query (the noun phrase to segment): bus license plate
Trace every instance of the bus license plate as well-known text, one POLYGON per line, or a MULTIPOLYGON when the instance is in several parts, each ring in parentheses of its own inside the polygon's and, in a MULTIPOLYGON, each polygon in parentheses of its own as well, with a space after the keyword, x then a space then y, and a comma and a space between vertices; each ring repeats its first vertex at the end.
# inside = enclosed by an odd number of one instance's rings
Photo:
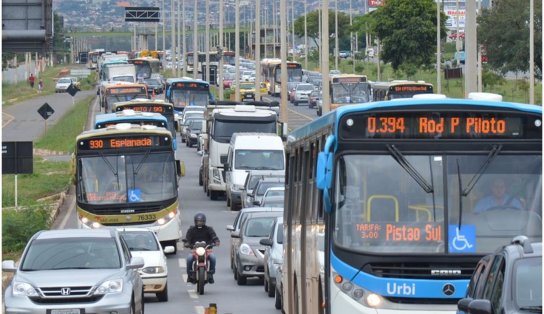
POLYGON ((50 310, 49 314, 84 314, 84 311, 82 311, 79 309, 53 309, 51 310, 50 310))

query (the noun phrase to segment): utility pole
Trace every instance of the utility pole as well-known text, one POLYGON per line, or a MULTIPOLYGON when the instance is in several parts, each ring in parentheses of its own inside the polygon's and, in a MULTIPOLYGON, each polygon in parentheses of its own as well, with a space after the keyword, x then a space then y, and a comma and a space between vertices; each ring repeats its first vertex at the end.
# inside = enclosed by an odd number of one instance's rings
POLYGON ((187 46, 186 28, 185 25, 186 18, 185 13, 185 0, 181 0, 182 4, 182 33, 183 42, 182 47, 182 61, 183 59, 182 75, 184 78, 187 74, 187 67, 186 56, 188 51, 187 46))
POLYGON ((218 55, 220 51, 221 53, 219 56, 219 65, 218 74, 219 78, 218 82, 219 86, 219 100, 224 100, 224 96, 223 75, 223 61, 222 52, 224 49, 223 31, 224 13, 224 6, 223 1, 225 0, 219 0, 219 41, 218 46, 219 44, 218 55))
POLYGON ((193 79, 197 79, 198 75, 198 61, 199 57, 198 48, 198 34, 197 30, 198 24, 198 0, 194 0, 193 19, 193 73, 193 79))
POLYGON ((465 97, 467 97, 469 93, 477 91, 477 51, 476 14, 476 0, 466 0, 465 7, 466 7, 465 36, 465 67, 464 71, 465 81, 465 97))
POLYGON ((176 46, 175 29, 175 11, 174 0, 171 0, 171 49, 172 63, 172 67, 171 72, 174 77, 175 75, 177 60, 176 46))
POLYGON ((436 62, 437 82, 437 93, 441 95, 441 40, 440 35, 441 27, 441 19, 440 0, 437 0, 436 5, 437 6, 436 13, 437 23, 436 42, 437 46, 436 55, 436 62))
POLYGON ((338 70, 339 64, 339 44, 338 25, 338 0, 335 0, 335 69, 338 70))
POLYGON ((355 73, 355 54, 354 43, 353 32, 351 31, 353 23, 352 10, 352 0, 349 1, 350 19, 350 53, 352 60, 352 73, 355 73))
POLYGON ((165 26, 166 22, 165 18, 166 16, 165 12, 165 8, 164 4, 165 0, 162 0, 161 5, 162 5, 161 10, 162 31, 162 46, 163 56, 161 61, 162 63, 162 68, 165 69, 166 67, 166 61, 165 34, 165 26))
POLYGON ((281 74, 280 81, 281 79, 280 98, 280 120, 286 125, 288 121, 287 102, 288 79, 287 70, 287 18, 286 14, 282 14, 283 12, 287 12, 287 5, 286 0, 280 0, 280 44, 281 74))
POLYGON ((260 51, 261 51, 260 42, 260 31, 261 27, 260 18, 261 20, 260 13, 260 8, 261 4, 260 0, 256 0, 255 5, 255 58, 255 83, 255 100, 260 100, 261 98, 260 92, 261 82, 260 51))
POLYGON ((235 0, 235 101, 240 101, 240 85, 239 87, 240 79, 240 72, 239 70, 240 64, 240 13, 238 8, 240 7, 240 0, 235 0))
POLYGON ((183 55, 182 50, 184 46, 184 43, 182 43, 181 38, 181 4, 182 0, 178 0, 177 5, 177 54, 178 56, 176 66, 176 75, 179 77, 182 72, 183 72, 181 68, 180 69, 180 64, 183 59, 183 55))
POLYGON ((292 45, 292 60, 294 63, 295 59, 295 52, 296 46, 295 42, 294 23, 294 0, 292 0, 291 3, 291 21, 292 45))
POLYGON ((307 27, 307 0, 304 0, 304 34, 305 58, 305 64, 304 68, 307 69, 308 69, 308 46, 307 27))
POLYGON ((277 38, 277 17, 276 4, 277 0, 272 0, 273 2, 273 39, 273 57, 276 58, 277 58, 277 54, 276 49, 278 36, 277 38))
POLYGON ((210 73, 210 57, 209 53, 210 49, 209 39, 210 41, 209 30, 209 0, 206 0, 205 3, 206 8, 205 9, 205 15, 206 13, 205 22, 205 46, 204 50, 206 51, 206 72, 202 74, 206 75, 205 76, 205 81, 209 82, 211 84, 215 84, 215 82, 211 82, 210 73))
POLYGON ((529 51, 530 49, 529 72, 530 76, 529 89, 529 103, 534 105, 535 101, 535 92, 534 88, 535 84, 535 71, 534 67, 535 59, 534 52, 535 48, 534 41, 534 0, 530 0, 530 23, 529 21, 530 32, 529 36, 530 40, 530 46, 529 51))
POLYGON ((329 85, 329 0, 323 0, 322 7, 322 23, 321 33, 322 55, 321 63, 322 81, 322 113, 324 114, 330 112, 330 91, 328 87, 329 85))

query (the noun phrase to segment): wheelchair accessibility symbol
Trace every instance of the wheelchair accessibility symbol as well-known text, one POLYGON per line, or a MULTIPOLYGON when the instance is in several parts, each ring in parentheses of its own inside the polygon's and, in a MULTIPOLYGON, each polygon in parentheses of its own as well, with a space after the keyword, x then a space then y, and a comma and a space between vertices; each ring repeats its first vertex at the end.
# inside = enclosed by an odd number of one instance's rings
POLYGON ((141 196, 141 190, 139 189, 129 189, 128 192, 128 201, 131 202, 140 202, 142 201, 141 196))
POLYGON ((452 253, 465 253, 476 252, 476 246, 475 225, 461 225, 461 228, 459 229, 458 225, 449 225, 448 239, 449 247, 449 251, 452 253))

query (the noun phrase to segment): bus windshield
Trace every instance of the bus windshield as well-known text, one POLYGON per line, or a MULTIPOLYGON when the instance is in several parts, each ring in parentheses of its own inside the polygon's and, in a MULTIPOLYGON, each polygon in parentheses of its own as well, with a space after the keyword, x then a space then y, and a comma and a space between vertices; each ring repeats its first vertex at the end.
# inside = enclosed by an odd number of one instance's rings
POLYGON ((499 246, 510 241, 514 236, 522 234, 541 242, 542 162, 540 155, 498 155, 490 161, 489 166, 482 171, 482 165, 489 160, 488 155, 448 154, 442 155, 406 154, 401 157, 389 155, 343 155, 337 163, 335 201, 336 206, 334 242, 338 246, 365 253, 387 253, 486 254, 492 252, 499 246), (497 180, 507 185, 502 187, 502 200, 494 204, 493 195, 497 180), (474 178, 475 182, 470 190, 466 188, 474 178), (426 184, 415 181, 418 175, 426 184))
POLYGON ((172 100, 175 107, 195 106, 207 106, 208 104, 209 96, 208 91, 204 90, 198 90, 176 89, 172 89, 172 100))
POLYGON ((78 201, 89 204, 113 204, 147 202, 159 201, 176 197, 176 172, 174 165, 172 153, 161 153, 145 154, 138 154, 111 156, 100 156, 80 157, 78 165, 80 169, 78 201))
POLYGON ((364 103, 369 102, 370 98, 370 92, 369 83, 344 83, 332 84, 332 102, 339 104, 360 103, 364 103))

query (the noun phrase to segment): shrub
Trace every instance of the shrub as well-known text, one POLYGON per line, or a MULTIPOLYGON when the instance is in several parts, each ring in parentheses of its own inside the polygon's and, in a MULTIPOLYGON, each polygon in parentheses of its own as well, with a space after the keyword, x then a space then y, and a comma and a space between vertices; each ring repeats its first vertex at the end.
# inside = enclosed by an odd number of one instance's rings
POLYGON ((5 209, 2 212, 3 227, 2 230, 2 252, 3 254, 15 252, 23 250, 30 237, 40 230, 49 229, 49 220, 50 214, 48 210, 43 208, 26 208, 21 210, 5 209))

